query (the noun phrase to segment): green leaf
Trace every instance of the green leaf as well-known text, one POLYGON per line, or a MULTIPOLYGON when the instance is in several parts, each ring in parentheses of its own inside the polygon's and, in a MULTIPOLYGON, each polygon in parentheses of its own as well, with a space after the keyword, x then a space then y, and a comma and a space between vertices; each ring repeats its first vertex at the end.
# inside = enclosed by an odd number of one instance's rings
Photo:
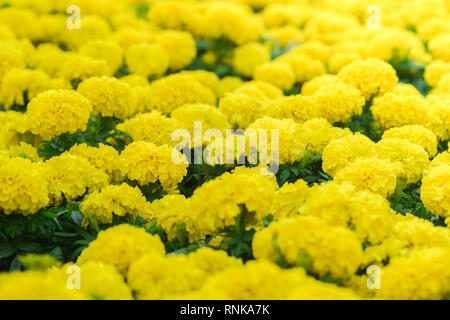
POLYGON ((19 260, 18 257, 18 255, 16 255, 12 261, 9 268, 10 273, 12 271, 20 270, 22 269, 22 265, 19 260))
POLYGON ((54 232, 54 235, 62 237, 74 237, 79 235, 77 233, 61 232, 54 232))
POLYGON ((280 175, 280 184, 282 184, 289 178, 290 174, 289 169, 285 168, 286 169, 283 169, 280 175))
POLYGON ((72 210, 71 215, 71 217, 73 221, 74 222, 78 225, 81 226, 82 222, 82 215, 80 211, 78 210, 72 210))
POLYGON ((14 248, 10 247, 6 247, 4 248, 0 248, 0 259, 6 258, 11 256, 16 253, 16 250, 14 248))
POLYGON ((35 242, 31 242, 27 243, 20 243, 16 244, 16 248, 22 251, 29 252, 33 252, 37 251, 41 249, 41 245, 39 243, 35 242))

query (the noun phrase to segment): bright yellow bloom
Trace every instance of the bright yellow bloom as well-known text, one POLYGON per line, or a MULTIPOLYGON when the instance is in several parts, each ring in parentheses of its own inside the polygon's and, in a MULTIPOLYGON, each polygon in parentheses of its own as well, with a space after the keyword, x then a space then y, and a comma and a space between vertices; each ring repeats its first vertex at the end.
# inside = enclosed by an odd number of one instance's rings
POLYGON ((104 231, 100 231, 96 239, 89 244, 88 248, 83 250, 76 263, 83 264, 92 261, 101 262, 115 266, 122 275, 126 275, 130 265, 135 261, 146 254, 165 255, 165 248, 158 235, 152 235, 148 233, 143 229, 127 224, 123 224, 111 227, 104 231))
POLYGON ((40 209, 46 206, 49 202, 47 183, 44 173, 40 165, 31 162, 30 160, 21 158, 5 159, 0 159, 0 187, 2 190, 0 197, 0 207, 5 214, 9 214, 13 212, 17 212, 26 215, 34 214, 40 209))
POLYGON ((37 96, 30 101, 27 107, 27 117, 30 129, 33 133, 38 134, 46 140, 64 133, 74 133, 80 130, 85 130, 92 107, 88 99, 73 90, 50 90, 42 93, 37 96))
POLYGON ((95 114, 99 113, 105 117, 116 117, 120 119, 125 119, 131 117, 136 112, 137 106, 137 97, 130 85, 115 78, 111 77, 94 77, 85 80, 79 85, 77 91, 88 99, 92 103, 93 109, 95 114))

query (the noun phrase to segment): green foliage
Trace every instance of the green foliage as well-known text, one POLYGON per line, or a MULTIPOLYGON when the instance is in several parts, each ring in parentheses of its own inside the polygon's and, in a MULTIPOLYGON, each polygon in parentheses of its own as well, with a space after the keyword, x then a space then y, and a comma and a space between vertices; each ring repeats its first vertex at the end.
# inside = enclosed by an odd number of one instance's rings
MULTIPOLYGON (((283 48, 279 43, 277 40, 274 45, 273 46, 271 53, 271 59, 273 60, 284 54, 288 53, 294 47, 302 45, 304 43, 292 43, 283 48)), ((267 41, 272 41, 276 40, 274 37, 268 37, 263 40, 267 41)))
POLYGON ((400 82, 405 83, 409 83, 413 85, 420 91, 422 95, 426 96, 431 89, 428 85, 423 79, 424 67, 423 65, 418 64, 407 56, 400 56, 396 53, 390 62, 390 63, 394 68, 397 72, 398 77, 400 82))
POLYGON ((324 172, 323 173, 322 166, 321 155, 315 155, 299 162, 295 162, 291 164, 286 164, 280 165, 279 169, 276 175, 279 186, 281 186, 286 182, 293 183, 299 179, 305 180, 310 186, 315 183, 321 183, 326 182, 331 180, 332 178, 324 172))
POLYGON ((423 203, 420 198, 420 184, 414 184, 409 186, 405 189, 401 193, 398 198, 392 197, 390 199, 391 208, 397 212, 403 214, 410 213, 420 218, 431 221, 437 226, 445 226, 444 220, 442 217, 434 216, 431 212, 427 211, 423 203))
POLYGON ((361 115, 354 115, 350 118, 348 122, 344 124, 340 123, 336 123, 335 126, 345 128, 349 128, 352 132, 356 133, 357 132, 361 133, 365 135, 375 142, 380 140, 383 132, 382 128, 375 122, 372 114, 370 110, 370 106, 372 105, 372 101, 370 99, 363 108, 363 111, 361 115))
POLYGON ((254 228, 247 230, 246 226, 248 219, 250 219, 253 213, 248 211, 245 205, 240 205, 241 212, 235 217, 235 225, 225 228, 221 235, 229 240, 224 241, 224 246, 227 252, 234 257, 241 258, 244 262, 248 260, 253 258, 252 249, 252 242, 255 231, 254 228))
POLYGON ((8 269, 12 270, 21 269, 22 265, 17 257, 28 253, 49 254, 62 262, 73 261, 78 255, 92 240, 96 238, 96 233, 92 230, 83 230, 81 227, 81 214, 76 203, 69 203, 62 207, 55 207, 42 209, 36 214, 29 216, 24 216, 15 214, 7 215, 0 213, 0 270, 4 270, 8 269))
POLYGON ((239 76, 235 71, 232 66, 224 62, 223 63, 224 59, 231 56, 236 45, 230 41, 224 38, 219 38, 221 39, 198 40, 196 44, 197 48, 197 56, 191 64, 186 70, 204 70, 216 73, 216 75, 220 78, 227 76, 239 76), (217 57, 217 62, 213 65, 206 64, 201 57, 205 53, 209 51, 213 51, 217 57))
POLYGON ((101 143, 111 145, 107 140, 108 138, 112 138, 116 141, 117 145, 113 145, 119 151, 123 150, 125 143, 125 139, 130 137, 124 133, 116 129, 116 125, 122 121, 109 117, 103 117, 99 115, 95 116, 91 115, 85 131, 72 134, 68 134, 68 133, 57 136, 47 141, 43 141, 41 146, 38 151, 40 156, 45 159, 49 159, 54 156, 57 156, 70 149, 73 145, 78 144, 86 143, 87 145, 96 147, 101 143))
POLYGON ((143 3, 136 6, 135 5, 136 16, 143 19, 146 19, 149 11, 149 5, 145 3, 143 3))
POLYGON ((204 183, 217 177, 221 175, 225 172, 231 172, 232 166, 219 165, 211 166, 204 164, 191 164, 188 166, 188 170, 187 174, 181 183, 179 183, 178 187, 182 194, 188 197, 192 196, 194 190, 200 186, 204 183))

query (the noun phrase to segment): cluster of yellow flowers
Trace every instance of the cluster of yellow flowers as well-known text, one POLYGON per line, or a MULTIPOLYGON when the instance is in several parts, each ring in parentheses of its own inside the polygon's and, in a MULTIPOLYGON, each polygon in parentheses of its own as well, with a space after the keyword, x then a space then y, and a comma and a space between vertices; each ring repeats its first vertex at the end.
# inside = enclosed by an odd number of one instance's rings
POLYGON ((26 255, 22 263, 29 270, 0 273, 0 299, 449 299, 450 285, 450 138, 450 1, 441 0, 317 0, 118 0, 11 0, 0 8, 0 227, 3 235, 14 217, 26 223, 52 209, 76 208, 82 216, 76 226, 81 232, 94 231, 96 236, 79 255, 59 262, 46 255, 26 255), (230 153, 229 138, 244 141, 245 150, 232 150, 233 160, 252 158, 251 140, 258 140, 256 163, 225 163, 211 145, 219 139, 225 155, 230 153), (182 150, 199 151, 206 161, 197 166, 182 150), (196 140, 196 135, 204 136, 210 128, 222 133, 222 138, 196 140), (80 7, 81 16, 68 16, 65 11, 70 4, 80 7), (181 143, 172 137, 179 128, 191 135, 181 143), (275 146, 280 170, 274 174, 270 167, 275 146), (380 16, 367 16, 367 7, 378 6, 380 16))

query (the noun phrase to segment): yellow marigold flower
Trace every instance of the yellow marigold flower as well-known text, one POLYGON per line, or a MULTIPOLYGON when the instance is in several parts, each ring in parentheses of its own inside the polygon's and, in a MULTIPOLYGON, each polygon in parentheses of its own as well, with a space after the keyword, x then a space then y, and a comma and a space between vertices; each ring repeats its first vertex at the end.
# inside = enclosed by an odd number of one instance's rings
POLYGON ((428 44, 428 47, 431 53, 436 60, 440 60, 448 62, 450 62, 450 34, 440 34, 442 35, 438 35, 430 40, 428 44))
POLYGON ((446 163, 442 163, 431 168, 422 179, 421 194, 421 199, 427 209, 434 214, 446 217, 446 222, 448 222, 448 217, 450 217, 450 164, 446 163))
POLYGON ((381 299, 400 299, 404 300, 415 299, 444 299, 450 288, 450 274, 449 270, 450 262, 450 253, 448 248, 427 248, 425 249, 412 249, 410 254, 402 256, 396 257, 382 270, 381 277, 381 289, 377 293, 377 297, 381 299))
POLYGON ((450 100, 450 94, 443 94, 439 95, 429 95, 427 98, 432 114, 432 118, 429 122, 428 127, 434 131, 437 136, 439 140, 444 141, 450 138, 450 109, 448 107, 450 100))
POLYGON ((111 77, 94 77, 85 80, 79 84, 77 91, 88 99, 92 104, 94 113, 101 113, 102 116, 109 117, 116 117, 120 119, 125 119, 135 114, 137 107, 137 97, 130 85, 115 78, 111 77))
POLYGON ((331 47, 326 44, 320 41, 316 40, 312 40, 306 42, 301 45, 292 48, 290 52, 294 54, 304 54, 308 56, 313 59, 316 59, 324 63, 328 60, 331 52, 331 47))
POLYGON ((232 128, 227 118, 219 109, 214 106, 206 104, 196 103, 198 104, 186 104, 174 110, 171 114, 171 118, 176 119, 181 126, 189 131, 192 137, 194 137, 194 121, 201 121, 202 129, 202 136, 205 131, 209 129, 215 129, 220 130, 224 135, 227 129, 232 128))
POLYGON ((273 99, 278 98, 283 96, 283 93, 281 89, 269 83, 263 81, 259 81, 253 80, 255 81, 250 81, 245 83, 246 85, 239 88, 239 92, 246 94, 259 99, 273 99))
POLYGON ((243 265, 242 260, 228 255, 228 253, 222 250, 216 250, 212 248, 208 247, 203 247, 198 249, 194 252, 190 253, 188 257, 191 262, 196 266, 211 274, 226 270, 230 268, 236 267, 240 267, 243 265))
POLYGON ((275 236, 276 243, 287 262, 294 266, 297 263, 299 255, 304 252, 311 258, 309 270, 322 276, 328 274, 334 278, 345 278, 351 276, 358 268, 362 260, 362 246, 355 233, 349 230, 339 227, 335 227, 327 224, 319 218, 311 217, 298 216, 294 218, 285 218, 271 224, 266 228, 256 232, 252 244, 253 253, 256 259, 267 259, 274 262, 277 260, 276 254, 272 244, 275 236))
POLYGON ((90 261, 94 261, 101 262, 115 266, 122 275, 126 275, 131 264, 146 254, 154 253, 152 254, 163 256, 165 253, 165 248, 158 235, 152 235, 148 233, 143 229, 127 224, 121 224, 99 232, 97 238, 89 244, 88 248, 84 249, 76 262, 82 265, 90 261))
POLYGON ((302 12, 299 7, 292 5, 281 3, 273 3, 265 7, 262 13, 262 17, 266 27, 271 27, 287 25, 291 24, 296 25, 300 25, 305 20, 303 19, 299 21, 299 17, 303 17, 302 12))
POLYGON ((154 298, 171 299, 188 294, 192 291, 200 288, 208 278, 231 268, 238 268, 243 266, 241 260, 231 257, 224 251, 205 247, 197 250, 187 256, 183 255, 172 255, 164 257, 152 255, 146 255, 132 265, 128 274, 128 279, 132 288, 137 291, 138 299, 147 299, 154 298))
POLYGON ((237 89, 225 95, 219 102, 219 110, 228 117, 229 120, 232 125, 239 128, 245 128, 258 118, 264 115, 264 111, 263 107, 266 102, 283 96, 281 89, 268 83, 256 81, 246 83, 237 89))
POLYGON ((302 83, 306 81, 310 80, 325 73, 326 71, 325 67, 321 61, 312 58, 302 53, 289 53, 279 57, 277 60, 289 63, 295 75, 296 82, 302 83))
POLYGON ((208 181, 196 189, 191 199, 191 214, 199 230, 206 234, 214 234, 227 226, 234 225, 236 216, 240 213, 240 209, 239 205, 244 205, 249 212, 254 212, 247 217, 250 223, 262 220, 269 212, 271 204, 271 200, 277 188, 275 176, 269 173, 265 175, 260 172, 263 169, 259 166, 254 168, 236 168, 233 173, 225 173, 213 180, 208 181))
POLYGON ((405 139, 391 138, 387 138, 379 141, 375 146, 379 158, 388 159, 394 162, 400 162, 402 165, 402 172, 406 174, 408 178, 407 183, 413 183, 418 182, 422 176, 422 172, 428 168, 430 162, 428 154, 422 146, 412 143, 405 139))
POLYGON ((126 76, 120 78, 120 80, 125 82, 129 84, 131 86, 136 89, 136 87, 149 87, 150 85, 150 83, 146 77, 136 74, 130 74, 126 76))
POLYGON ((272 84, 284 90, 290 90, 294 86, 295 80, 295 75, 289 63, 277 60, 276 61, 268 62, 260 65, 255 69, 254 74, 254 79, 260 81, 264 81, 272 84))
POLYGON ((11 69, 5 74, 1 80, 0 95, 0 101, 6 109, 16 105, 22 106, 25 104, 24 97, 25 92, 27 98, 31 99, 38 95, 38 94, 51 88, 51 84, 49 76, 44 72, 39 70, 17 69, 11 69))
POLYGON ((164 74, 167 70, 169 66, 169 54, 165 51, 161 45, 154 43, 153 44, 141 43, 131 45, 127 50, 125 56, 125 62, 128 67, 129 71, 135 74, 140 75, 145 77, 164 74))
POLYGON ((66 58, 63 58, 62 64, 58 69, 57 76, 61 77, 76 84, 76 81, 83 80, 92 77, 98 77, 108 75, 112 75, 111 68, 107 64, 105 60, 93 59, 89 57, 79 54, 68 54, 66 58))
POLYGON ((71 90, 61 90, 49 90, 41 93, 29 102, 27 108, 27 117, 30 130, 35 134, 39 134, 42 138, 47 139, 65 133, 74 133, 80 130, 85 130, 92 107, 90 101, 75 91, 71 90))
MULTIPOLYGON (((81 290, 87 295, 93 299, 100 300, 133 300, 131 289, 126 283, 122 274, 112 265, 97 261, 88 261, 80 266, 80 280, 81 290)), ((67 271, 67 267, 62 269, 67 271)))
POLYGON ((148 16, 150 21, 158 26, 163 28, 176 29, 185 29, 192 30, 195 28, 197 20, 199 17, 197 13, 197 9, 194 2, 190 2, 166 1, 160 1, 153 3, 149 10, 148 16))
POLYGON ((450 73, 450 62, 447 62, 439 60, 433 60, 432 62, 425 66, 424 79, 427 83, 429 85, 432 87, 438 86, 437 85, 442 77, 446 74, 450 73))
POLYGON ((165 256, 153 253, 144 256, 131 264, 127 277, 128 282, 130 286, 136 294, 138 299, 146 300, 149 299, 170 299, 171 295, 180 294, 192 291, 198 289, 209 275, 206 272, 193 264, 190 260, 188 256, 182 254, 165 256))
POLYGON ((26 253, 28 254, 22 256, 18 256, 18 259, 22 264, 24 266, 28 269, 33 270, 45 270, 53 267, 57 267, 61 266, 62 263, 59 261, 53 256, 49 254, 42 254, 26 253))
POLYGON ((392 93, 400 95, 406 95, 404 96, 411 95, 412 95, 423 99, 423 95, 418 91, 414 85, 405 83, 398 83, 391 92, 392 93))
POLYGON ((415 216, 409 213, 405 215, 396 214, 393 235, 396 238, 407 241, 409 247, 439 247, 448 248, 450 243, 450 231, 448 227, 435 226, 432 222, 415 216))
POLYGON ((38 153, 38 150, 33 146, 24 142, 20 142, 20 144, 16 146, 11 147, 8 151, 8 155, 12 158, 16 157, 20 157, 28 159, 34 162, 38 162, 42 161, 38 153))
POLYGON ((242 86, 244 83, 241 78, 237 77, 230 76, 226 76, 220 80, 220 82, 218 85, 217 91, 217 95, 220 99, 221 98, 227 93, 232 92, 242 86))
MULTIPOLYGON (((41 32, 41 41, 48 43, 52 42, 55 43, 61 40, 61 36, 65 30, 64 30, 67 26, 67 15, 60 13, 55 14, 44 14, 39 16, 39 21, 41 32)), ((65 10, 61 11, 62 12, 65 10)))
POLYGON ((63 41, 67 44, 70 49, 76 49, 81 47, 81 46, 89 41, 93 40, 106 39, 111 32, 111 27, 107 20, 97 15, 93 15, 85 14, 82 19, 82 27, 78 29, 65 29, 61 36, 63 41))
POLYGON ((1 39, 3 39, 5 41, 13 41, 17 40, 17 39, 14 33, 12 32, 10 28, 4 25, 0 25, 0 33, 1 39))
POLYGON ((375 143, 365 136, 361 134, 356 134, 352 135, 347 135, 341 138, 331 141, 323 150, 322 165, 323 171, 332 176, 349 164, 359 158, 368 158, 377 156, 375 148, 375 143))
POLYGON ((104 171, 93 166, 84 158, 68 154, 64 154, 53 158, 44 162, 43 167, 48 182, 49 194, 52 204, 56 205, 60 204, 63 200, 71 201, 76 199, 84 194, 88 191, 92 192, 101 188, 107 185, 109 180, 108 177, 104 171))
POLYGON ((86 196, 80 205, 80 210, 83 215, 83 225, 87 226, 89 222, 88 218, 90 215, 94 215, 98 222, 104 224, 109 224, 113 222, 113 215, 120 216, 124 216, 128 214, 135 217, 148 215, 148 208, 146 200, 138 187, 132 187, 127 184, 123 183, 120 185, 110 185, 103 188, 99 191, 95 191, 86 196))
POLYGON ((325 147, 332 141, 343 137, 349 135, 353 135, 349 128, 345 128, 345 129, 332 126, 326 119, 322 118, 312 118, 312 119, 305 121, 302 125, 298 127, 296 135, 300 137, 299 139, 303 140, 308 148, 317 154, 322 154, 325 147))
POLYGON ((179 70, 184 68, 188 66, 195 58, 197 53, 195 40, 192 35, 188 32, 172 30, 166 30, 168 31, 163 31, 157 36, 156 41, 168 54, 169 58, 169 69, 173 71, 179 70))
POLYGON ((358 30, 360 27, 360 23, 356 17, 348 15, 338 15, 330 11, 326 12, 319 12, 313 15, 304 28, 306 40, 318 40, 326 44, 333 44, 341 42, 348 38, 354 38, 354 30, 358 30))
POLYGON ((401 163, 393 163, 389 160, 376 158, 368 158, 366 159, 358 159, 348 165, 337 173, 333 179, 338 183, 349 182, 356 186, 359 189, 368 190, 381 195, 384 197, 388 197, 394 193, 397 182, 397 177, 400 173, 401 169, 401 163))
POLYGON ((421 39, 425 42, 429 42, 433 38, 441 34, 450 34, 450 24, 447 18, 436 17, 427 20, 417 26, 417 32, 421 39))
POLYGON ((442 76, 437 85, 433 90, 432 93, 435 94, 450 94, 450 73, 449 73, 442 76))
POLYGON ((300 286, 306 281, 307 277, 303 269, 282 269, 272 262, 265 260, 252 260, 241 266, 228 268, 222 272, 216 274, 207 279, 201 289, 194 292, 181 295, 181 299, 192 299, 199 300, 204 298, 221 300, 224 299, 240 300, 244 299, 286 299, 291 290, 300 286))
POLYGON ((123 61, 123 51, 121 47, 116 43, 110 40, 94 40, 86 43, 82 45, 79 49, 79 53, 80 53, 93 59, 106 61, 107 64, 110 70, 110 74, 114 74, 122 65, 123 61))
POLYGON ((21 68, 25 67, 24 57, 22 52, 13 46, 7 43, 2 43, 0 46, 0 77, 2 77, 10 70, 14 68, 21 68))
POLYGON ((18 146, 24 135, 29 129, 27 118, 26 114, 24 113, 9 110, 5 112, 0 112, 0 122, 3 124, 0 128, 0 149, 7 150, 14 146, 18 146))
POLYGON ((318 89, 312 97, 313 102, 319 110, 320 115, 325 118, 331 123, 339 122, 344 123, 348 121, 354 114, 358 115, 362 114, 362 107, 364 106, 365 102, 364 98, 359 91, 350 85, 341 82, 337 82, 334 84, 325 85, 318 89))
POLYGON ((368 266, 372 264, 381 264, 385 261, 403 253, 410 246, 409 242, 403 239, 394 237, 385 239, 379 244, 368 246, 364 251, 365 260, 364 265, 368 266))
MULTIPOLYGON (((430 163, 429 169, 430 169, 443 163, 446 164, 450 165, 450 153, 449 151, 445 151, 438 154, 434 157, 430 163)), ((424 175, 426 174, 424 171, 424 175)))
POLYGON ((99 143, 98 147, 89 146, 83 143, 83 144, 74 145, 67 153, 87 159, 90 163, 98 169, 103 170, 109 177, 111 182, 114 183, 118 182, 122 179, 121 174, 119 156, 118 151, 111 146, 99 143))
POLYGON ((169 194, 160 199, 154 201, 150 204, 149 209, 150 214, 148 219, 154 219, 159 223, 166 233, 169 240, 179 239, 180 234, 179 233, 180 223, 184 223, 183 228, 187 231, 187 236, 191 242, 204 238, 206 234, 200 232, 197 227, 195 218, 192 214, 190 209, 191 200, 183 195, 171 195, 169 194))
POLYGON ((308 278, 308 282, 296 288, 291 291, 287 298, 289 300, 358 300, 362 298, 356 292, 349 288, 345 288, 341 286, 338 286, 313 279, 314 278, 308 278))
POLYGON ((216 98, 213 92, 208 88, 204 86, 192 77, 187 75, 174 74, 153 82, 151 85, 151 96, 152 100, 151 103, 152 109, 157 109, 164 114, 168 114, 177 108, 187 103, 204 103, 214 105, 216 104, 216 98))
POLYGON ((375 30, 368 38, 364 50, 367 57, 379 58, 385 61, 389 61, 397 57, 403 58, 405 56, 420 62, 427 62, 432 59, 426 52, 425 48, 421 40, 412 32, 404 29, 396 28, 382 28, 378 30, 375 30))
POLYGON ((408 94, 408 95, 393 93, 395 92, 389 92, 382 96, 375 98, 371 107, 374 118, 378 123, 385 128, 400 127, 404 125, 411 125, 420 124, 425 126, 431 122, 432 114, 430 109, 425 99, 416 95, 408 94))
POLYGON ((393 89, 398 81, 395 69, 389 64, 381 60, 374 58, 370 58, 368 59, 355 61, 346 66, 339 72, 338 79, 353 86, 361 91, 362 95, 368 100, 375 95, 381 95, 393 89))
POLYGON ((137 141, 126 146, 120 157, 123 164, 122 169, 122 173, 132 180, 136 180, 141 185, 145 185, 159 181, 163 188, 167 189, 175 186, 182 181, 187 172, 187 158, 183 155, 179 154, 176 156, 181 157, 181 163, 175 163, 172 158, 172 152, 176 152, 170 146, 166 145, 158 146, 152 143, 143 141, 137 141))
POLYGON ((31 57, 30 66, 38 69, 42 70, 51 76, 56 76, 62 73, 61 66, 67 60, 70 55, 69 53, 61 50, 57 45, 50 43, 44 43, 37 46, 31 57))
POLYGON ((218 57, 216 53, 212 50, 208 50, 208 51, 201 55, 201 60, 208 65, 212 66, 213 65, 217 63, 218 59, 218 57))
POLYGON ((233 66, 237 72, 247 77, 252 77, 257 67, 265 63, 270 61, 270 53, 267 47, 263 44, 256 42, 249 42, 237 47, 234 51, 233 58, 233 66))
POLYGON ((196 80, 203 85, 207 87, 217 94, 218 88, 220 81, 219 77, 213 72, 211 72, 204 70, 183 70, 178 74, 182 75, 186 75, 190 76, 196 80))
POLYGON ((123 25, 115 32, 110 35, 108 38, 117 43, 126 51, 130 46, 134 44, 146 42, 146 43, 153 42, 155 38, 155 34, 157 30, 154 30, 151 25, 146 23, 146 27, 144 28, 141 26, 134 26, 133 23, 137 22, 133 14, 132 22, 125 23, 125 25, 123 25))
POLYGON ((42 168, 37 164, 31 162, 30 160, 21 158, 5 159, 0 159, 0 187, 2 190, 0 197, 0 207, 5 214, 9 214, 13 212, 17 212, 26 215, 34 214, 41 208, 46 206, 49 202, 47 183, 42 168))
POLYGON ((418 125, 405 125, 405 126, 394 128, 388 130, 383 133, 383 139, 392 138, 396 138, 405 139, 411 142, 422 146, 429 154, 430 158, 437 154, 437 138, 434 132, 422 126, 418 125))
POLYGON ((436 17, 447 18, 446 11, 446 3, 439 0, 416 0, 416 1, 409 3, 408 9, 406 11, 406 24, 409 25, 416 26, 416 27, 425 21, 436 17))
POLYGON ((329 72, 334 74, 339 73, 340 70, 349 64, 355 61, 363 59, 362 58, 362 57, 359 53, 337 52, 333 54, 329 57, 328 64, 328 68, 329 72))
POLYGON ((87 295, 79 290, 72 290, 68 288, 66 279, 62 279, 59 277, 55 277, 53 274, 40 271, 31 271, 19 272, 12 272, 1 276, 0 285, 0 299, 11 300, 81 300, 88 299, 87 295))
MULTIPOLYGON (((257 146, 258 158, 261 163, 268 164, 272 158, 272 153, 276 151, 272 149, 274 143, 278 144, 278 164, 291 163, 301 160, 305 150, 305 143, 295 135, 296 131, 298 125, 291 119, 283 119, 283 120, 272 118, 266 116, 258 119, 250 125, 248 127, 245 132, 245 135, 250 142, 249 147, 254 147, 257 140, 258 142, 257 146), (274 141, 272 140, 273 134, 272 130, 278 130, 278 139, 274 141), (266 137, 266 145, 262 145, 261 141, 262 137, 266 137), (261 129, 264 133, 259 132, 261 129), (262 133, 265 135, 261 137, 262 133)), ((253 156, 247 156, 251 159, 253 156)), ((252 152, 251 148, 248 152, 252 152)))
POLYGON ((337 226, 350 229, 354 231, 362 243, 368 242, 374 244, 378 243, 387 237, 392 233, 394 215, 391 211, 390 205, 388 201, 380 195, 366 190, 361 190, 349 183, 341 183, 329 182, 312 188, 311 193, 305 203, 300 209, 300 213, 310 216, 317 217, 323 221, 333 226, 337 226))
POLYGON ((314 95, 322 86, 329 85, 336 83, 337 79, 337 75, 327 74, 325 74, 318 76, 302 84, 302 95, 309 96, 314 95))
POLYGON ((256 41, 260 38, 262 31, 262 22, 259 18, 252 14, 250 10, 246 7, 241 6, 224 2, 215 2, 215 3, 207 7, 203 16, 199 23, 200 23, 199 30, 196 32, 207 38, 217 38, 224 37, 237 44, 241 44, 252 41, 256 41))
POLYGON ((144 141, 153 143, 157 145, 164 145, 162 144, 172 145, 176 144, 176 141, 172 141, 171 137, 173 132, 181 126, 180 122, 175 118, 170 118, 161 114, 158 110, 154 110, 150 113, 141 113, 117 125, 117 129, 126 133, 135 141, 144 141))
POLYGON ((271 48, 278 46, 281 48, 285 49, 293 46, 298 45, 303 42, 305 38, 304 34, 301 29, 293 25, 285 25, 287 26, 274 27, 269 29, 265 32, 264 37, 268 42, 266 42, 267 46, 271 48))
POLYGON ((262 108, 268 116, 273 117, 279 119, 284 119, 291 118, 298 123, 303 123, 303 122, 316 117, 319 116, 319 111, 311 98, 306 96, 301 95, 297 95, 285 96, 281 98, 270 100, 265 103, 262 108))
POLYGON ((286 182, 281 188, 276 191, 272 204, 270 212, 276 218, 288 217, 297 215, 299 209, 310 195, 311 190, 305 180, 300 179, 293 183, 286 182))
POLYGON ((0 24, 4 25, 13 30, 15 35, 19 38, 28 38, 33 41, 38 41, 41 35, 41 32, 38 15, 32 10, 27 8, 19 8, 12 6, 9 7, 3 8, 0 12, 0 24))

